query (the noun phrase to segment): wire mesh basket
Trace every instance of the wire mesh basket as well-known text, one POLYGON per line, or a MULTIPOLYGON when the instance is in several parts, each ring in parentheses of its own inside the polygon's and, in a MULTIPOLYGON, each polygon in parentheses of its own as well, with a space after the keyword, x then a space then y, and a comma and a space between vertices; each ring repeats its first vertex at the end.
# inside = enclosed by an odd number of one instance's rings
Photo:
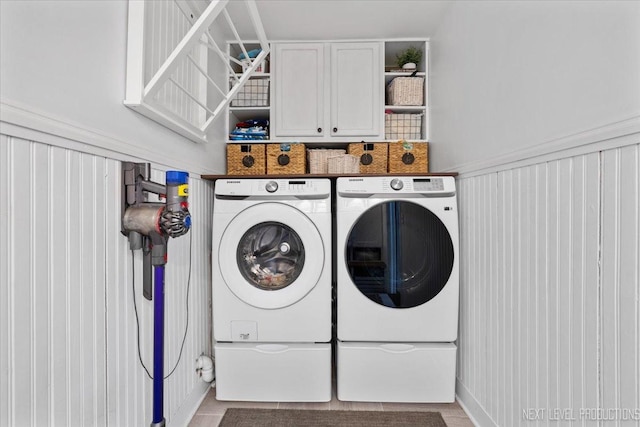
POLYGON ((389 113, 385 115, 385 139, 394 140, 400 139, 413 140, 422 139, 422 114, 405 114, 389 113))
POLYGON ((252 79, 245 82, 245 83, 239 90, 231 103, 231 107, 250 107, 269 106, 269 79, 252 79))

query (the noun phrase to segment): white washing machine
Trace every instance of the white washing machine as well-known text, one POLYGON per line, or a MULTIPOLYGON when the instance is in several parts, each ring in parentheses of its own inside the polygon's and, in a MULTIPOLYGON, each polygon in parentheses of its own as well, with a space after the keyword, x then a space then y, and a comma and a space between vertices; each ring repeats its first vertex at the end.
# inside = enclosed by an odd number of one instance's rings
POLYGON ((217 399, 224 400, 269 401, 329 401, 331 396, 331 185, 328 179, 225 179, 216 181, 213 220, 212 287, 217 399))
POLYGON ((455 374, 459 295, 458 217, 454 177, 447 176, 416 177, 389 177, 338 178, 336 191, 337 347, 337 395, 340 400, 404 402, 452 402, 455 398, 455 374))

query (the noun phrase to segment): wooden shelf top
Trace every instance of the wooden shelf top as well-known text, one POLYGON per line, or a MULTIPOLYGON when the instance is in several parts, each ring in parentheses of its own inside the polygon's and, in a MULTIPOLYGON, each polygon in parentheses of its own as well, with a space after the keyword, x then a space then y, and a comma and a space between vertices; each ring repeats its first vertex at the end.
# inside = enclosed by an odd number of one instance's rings
POLYGON ((458 176, 458 172, 446 172, 442 173, 401 173, 357 174, 314 174, 274 175, 201 175, 202 179, 214 181, 220 179, 300 179, 323 178, 328 178, 333 179, 341 177, 389 177, 412 176, 418 177, 441 176, 450 176, 454 177, 458 176))

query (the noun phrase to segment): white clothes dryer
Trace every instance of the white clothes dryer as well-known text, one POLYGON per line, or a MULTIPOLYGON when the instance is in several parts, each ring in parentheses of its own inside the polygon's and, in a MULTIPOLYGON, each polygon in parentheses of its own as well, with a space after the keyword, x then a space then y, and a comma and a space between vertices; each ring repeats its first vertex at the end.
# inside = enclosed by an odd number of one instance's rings
POLYGON ((329 401, 331 396, 331 185, 328 179, 225 179, 216 181, 213 219, 212 286, 217 398, 223 400, 285 401, 329 401))
POLYGON ((449 176, 433 177, 384 177, 338 178, 336 194, 337 302, 337 359, 338 399, 345 400, 424 402, 454 401, 456 341, 457 336, 459 287, 458 258, 458 218, 454 177, 449 176))

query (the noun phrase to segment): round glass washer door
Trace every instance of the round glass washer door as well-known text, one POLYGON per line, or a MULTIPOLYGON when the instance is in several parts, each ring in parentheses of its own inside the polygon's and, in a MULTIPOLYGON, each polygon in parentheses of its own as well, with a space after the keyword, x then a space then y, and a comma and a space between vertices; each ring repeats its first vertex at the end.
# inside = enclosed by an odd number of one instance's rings
POLYGON ((295 303, 308 294, 318 282, 324 267, 324 243, 316 226, 307 216, 294 207, 277 203, 262 203, 246 209, 233 218, 225 230, 219 243, 218 261, 225 284, 239 299, 255 307, 269 309, 283 308, 295 303))
POLYGON ((305 250, 299 235, 288 226, 279 222, 262 222, 251 227, 241 238, 236 252, 236 263, 241 273, 249 284, 263 290, 280 290, 292 284, 300 274, 305 265, 305 250))
POLYGON ((395 200, 378 204, 365 211, 356 221, 348 236, 345 252, 347 268, 353 282, 360 292, 375 303, 392 308, 410 308, 419 306, 431 300, 445 287, 452 272, 454 261, 454 251, 452 239, 444 223, 430 210, 416 203, 395 200))

